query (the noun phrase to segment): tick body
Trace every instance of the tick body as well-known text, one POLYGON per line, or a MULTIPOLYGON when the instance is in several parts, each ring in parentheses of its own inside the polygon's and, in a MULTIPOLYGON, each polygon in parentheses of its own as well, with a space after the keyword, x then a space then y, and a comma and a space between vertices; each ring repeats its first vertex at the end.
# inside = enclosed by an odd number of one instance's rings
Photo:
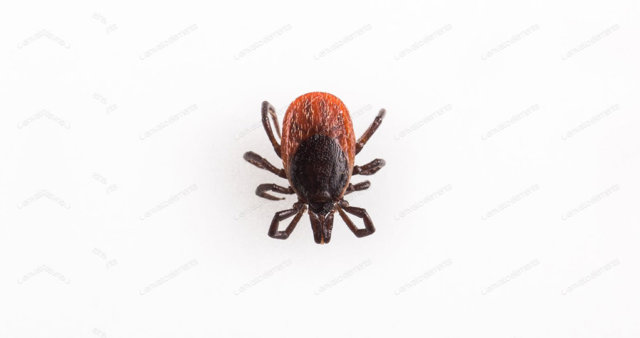
POLYGON ((355 157, 380 125, 385 114, 385 109, 381 110, 371 125, 360 138, 356 141, 351 119, 348 111, 343 102, 332 94, 317 92, 301 95, 292 102, 286 112, 281 134, 275 109, 266 100, 262 106, 262 123, 276 153, 282 160, 284 169, 279 169, 260 156, 252 152, 245 153, 244 158, 251 163, 288 180, 289 187, 284 187, 274 184, 260 184, 256 190, 258 196, 272 200, 284 199, 268 193, 297 194, 298 200, 291 209, 276 212, 267 235, 279 239, 286 239, 290 235, 308 207, 308 211, 316 244, 330 243, 334 214, 337 211, 343 220, 357 237, 362 237, 372 234, 375 230, 371 219, 365 209, 350 206, 344 199, 344 195, 354 191, 367 189, 370 185, 369 180, 354 185, 350 183, 352 175, 372 175, 386 164, 382 159, 376 159, 362 166, 355 165, 355 157), (347 213, 363 219, 365 228, 360 229, 352 222, 347 213), (294 217, 285 230, 279 230, 279 223, 289 217, 294 217), (281 139, 280 144, 274 135, 273 128, 281 139))

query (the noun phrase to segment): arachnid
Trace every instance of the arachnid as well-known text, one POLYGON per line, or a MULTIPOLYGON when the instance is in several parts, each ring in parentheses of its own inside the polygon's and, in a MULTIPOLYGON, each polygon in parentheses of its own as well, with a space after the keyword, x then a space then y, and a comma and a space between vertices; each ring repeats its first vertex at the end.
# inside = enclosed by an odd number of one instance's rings
POLYGON ((385 115, 385 110, 381 109, 371 125, 356 142, 351 119, 348 110, 340 99, 330 93, 314 92, 297 97, 287 109, 281 134, 275 109, 266 100, 262 105, 262 123, 277 155, 282 158, 284 169, 277 168, 262 157, 251 151, 244 154, 244 159, 256 166, 269 171, 289 181, 289 187, 283 187, 276 184, 262 184, 257 187, 256 194, 261 197, 272 200, 280 200, 285 198, 273 196, 268 192, 275 192, 285 194, 297 194, 298 200, 291 209, 280 211, 275 214, 268 232, 269 236, 278 239, 287 239, 308 207, 315 242, 319 244, 329 243, 333 226, 334 213, 336 210, 352 232, 359 238, 372 234, 375 230, 372 220, 365 209, 351 206, 343 198, 345 194, 369 188, 371 182, 367 181, 356 184, 350 184, 351 175, 373 175, 386 164, 383 159, 376 159, 362 166, 354 165, 355 155, 359 153, 380 125, 385 115), (350 213, 364 220, 364 229, 358 229, 346 213, 350 213), (279 222, 294 217, 285 230, 278 230, 279 222), (280 145, 274 135, 273 128, 281 141, 280 145), (269 117, 273 120, 274 127, 272 127, 269 117))

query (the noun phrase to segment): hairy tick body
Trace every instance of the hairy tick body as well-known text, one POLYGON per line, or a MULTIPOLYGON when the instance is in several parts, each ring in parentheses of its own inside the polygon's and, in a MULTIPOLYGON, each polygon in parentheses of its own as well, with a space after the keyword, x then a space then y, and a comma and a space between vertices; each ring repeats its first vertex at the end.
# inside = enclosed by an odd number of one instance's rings
POLYGON ((292 102, 285 115, 282 134, 281 135, 275 110, 267 101, 263 102, 262 111, 262 123, 277 155, 282 158, 284 169, 278 169, 265 159, 252 152, 245 153, 244 158, 256 166, 270 171, 283 178, 288 179, 290 186, 286 188, 275 184, 260 184, 256 190, 256 195, 273 200, 284 199, 269 195, 269 191, 287 194, 296 194, 298 198, 292 209, 280 211, 274 216, 268 233, 272 238, 287 239, 308 207, 315 242, 319 244, 324 244, 330 241, 333 224, 333 214, 337 211, 350 229, 359 237, 367 236, 375 231, 372 221, 365 209, 350 206, 342 197, 350 192, 367 189, 370 185, 369 180, 354 185, 350 183, 352 175, 372 175, 386 164, 383 160, 377 159, 363 166, 354 165, 355 157, 380 125, 385 114, 385 109, 381 110, 371 125, 356 143, 351 119, 347 109, 341 100, 328 93, 313 92, 301 96, 292 102), (364 219, 365 229, 358 229, 349 218, 346 212, 364 219), (281 231, 278 230, 279 221, 295 216, 287 228, 281 231), (281 139, 281 145, 273 133, 273 128, 281 139), (274 127, 270 124, 270 117, 274 127))

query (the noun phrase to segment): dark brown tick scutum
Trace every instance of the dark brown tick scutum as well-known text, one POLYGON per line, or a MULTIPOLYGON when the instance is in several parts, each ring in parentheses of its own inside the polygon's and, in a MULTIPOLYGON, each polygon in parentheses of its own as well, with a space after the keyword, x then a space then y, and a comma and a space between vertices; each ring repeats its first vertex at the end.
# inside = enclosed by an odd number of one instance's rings
POLYGON ((291 186, 283 187, 276 184, 260 184, 256 190, 258 196, 273 200, 284 199, 269 194, 273 192, 285 194, 297 194, 298 202, 290 209, 280 211, 275 214, 268 232, 269 236, 279 239, 287 239, 307 209, 307 205, 315 242, 319 244, 329 243, 333 226, 334 214, 336 210, 352 232, 358 237, 368 236, 375 231, 372 220, 365 209, 350 206, 343 196, 349 193, 369 189, 370 182, 366 181, 355 184, 348 183, 353 175, 372 175, 386 164, 382 159, 376 159, 362 166, 354 165, 355 156, 364 146, 380 125, 386 112, 382 108, 372 124, 356 142, 349 113, 343 102, 333 95, 326 93, 315 92, 300 96, 290 105, 285 116, 281 134, 275 110, 266 100, 262 106, 262 120, 264 128, 277 155, 282 158, 284 169, 279 169, 260 156, 252 152, 245 153, 244 158, 252 164, 289 180, 291 186), (357 228, 347 213, 363 219, 364 229, 357 228), (294 217, 285 230, 279 230, 279 222, 294 217), (280 145, 275 136, 271 122, 272 120, 278 136, 282 135, 280 145))
POLYGON ((336 141, 325 135, 316 134, 301 143, 292 160, 288 175, 291 179, 293 187, 300 197, 302 201, 308 203, 312 212, 324 215, 332 209, 333 202, 339 201, 343 190, 348 182, 349 172, 348 162, 344 153, 336 141))

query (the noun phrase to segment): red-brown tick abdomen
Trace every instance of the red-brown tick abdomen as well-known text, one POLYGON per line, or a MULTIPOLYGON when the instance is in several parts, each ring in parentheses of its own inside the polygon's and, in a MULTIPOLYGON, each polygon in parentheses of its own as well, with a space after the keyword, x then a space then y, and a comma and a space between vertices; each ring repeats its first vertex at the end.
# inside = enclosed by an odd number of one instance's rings
POLYGON ((303 95, 295 99, 288 108, 284 118, 281 149, 282 158, 285 171, 289 173, 292 159, 301 143, 316 134, 327 136, 337 141, 347 158, 349 169, 349 180, 354 165, 356 140, 351 119, 348 110, 342 101, 332 94, 320 92, 311 92, 303 95))

